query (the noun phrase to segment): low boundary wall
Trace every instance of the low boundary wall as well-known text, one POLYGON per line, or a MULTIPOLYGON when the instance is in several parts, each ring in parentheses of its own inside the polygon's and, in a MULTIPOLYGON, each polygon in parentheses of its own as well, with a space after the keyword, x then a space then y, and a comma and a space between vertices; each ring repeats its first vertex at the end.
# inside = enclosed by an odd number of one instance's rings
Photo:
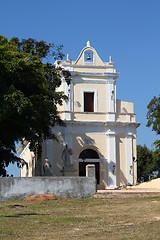
POLYGON ((30 177, 26 178, 16 177, 3 178, 4 177, 0 178, 0 201, 3 201, 16 198, 20 198, 33 195, 34 194, 51 194, 65 198, 75 198, 88 197, 93 196, 96 192, 96 179, 93 177, 30 177))

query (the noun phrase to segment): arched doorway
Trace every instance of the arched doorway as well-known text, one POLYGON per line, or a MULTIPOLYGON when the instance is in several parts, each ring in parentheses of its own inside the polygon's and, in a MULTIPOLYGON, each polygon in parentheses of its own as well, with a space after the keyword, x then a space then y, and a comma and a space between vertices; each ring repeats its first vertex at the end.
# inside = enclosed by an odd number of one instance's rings
POLYGON ((96 173, 97 184, 99 184, 100 180, 100 167, 99 156, 97 152, 95 150, 91 149, 86 149, 82 151, 79 156, 79 176, 86 176, 86 166, 89 164, 93 164, 95 165, 96 173))

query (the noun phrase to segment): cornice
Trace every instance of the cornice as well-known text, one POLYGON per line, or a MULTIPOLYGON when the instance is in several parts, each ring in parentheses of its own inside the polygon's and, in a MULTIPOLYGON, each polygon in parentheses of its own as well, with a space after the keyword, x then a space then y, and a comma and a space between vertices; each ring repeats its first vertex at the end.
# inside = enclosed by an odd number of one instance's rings
POLYGON ((112 65, 107 65, 107 63, 104 63, 104 65, 95 65, 92 63, 87 63, 83 65, 71 64, 73 65, 69 65, 74 68, 84 68, 89 69, 87 68, 96 69, 105 69, 103 70, 110 69, 116 69, 116 67, 112 65))
POLYGON ((105 72, 101 73, 85 72, 72 71, 70 72, 72 77, 78 76, 87 77, 92 77, 96 78, 97 77, 102 77, 100 78, 106 79, 110 77, 111 78, 115 79, 119 77, 121 75, 118 73, 109 73, 105 72))
POLYGON ((101 126, 105 127, 103 126, 108 127, 132 127, 136 128, 134 127, 138 128, 140 125, 140 123, 136 122, 115 122, 107 121, 109 122, 95 121, 76 121, 68 120, 64 120, 65 124, 69 126, 70 125, 79 126, 77 125, 84 126, 96 126, 103 127, 101 126))
POLYGON ((60 61, 59 64, 60 64, 64 67, 69 67, 74 69, 75 68, 80 68, 80 69, 84 68, 84 69, 86 68, 87 69, 91 68, 89 69, 105 69, 103 70, 110 69, 114 69, 115 71, 116 67, 112 64, 112 65, 108 63, 110 62, 104 62, 103 61, 104 65, 95 65, 92 63, 88 63, 80 65, 79 64, 75 64, 75 62, 73 61, 60 61))
POLYGON ((116 83, 116 79, 110 79, 112 80, 104 79, 96 79, 98 78, 94 79, 89 79, 77 78, 73 79, 72 77, 72 83, 85 83, 83 82, 87 83, 92 84, 90 83, 95 84, 105 84, 103 83, 110 84, 108 83, 112 84, 115 84, 116 83))

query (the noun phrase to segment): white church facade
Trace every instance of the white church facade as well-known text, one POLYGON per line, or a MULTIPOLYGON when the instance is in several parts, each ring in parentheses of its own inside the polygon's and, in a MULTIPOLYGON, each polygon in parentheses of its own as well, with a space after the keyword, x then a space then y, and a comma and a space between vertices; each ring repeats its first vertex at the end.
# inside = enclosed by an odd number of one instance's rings
POLYGON ((71 61, 68 55, 66 60, 58 61, 55 64, 71 72, 72 79, 69 86, 62 78, 62 84, 58 90, 63 91, 68 96, 69 101, 58 107, 59 113, 66 125, 65 127, 55 126, 53 130, 60 142, 49 140, 42 144, 42 163, 39 162, 39 172, 35 171, 36 168, 33 154, 29 154, 29 143, 21 153, 21 157, 28 163, 28 167, 27 172, 25 166, 21 168, 21 177, 26 176, 43 175, 43 169, 42 167, 44 159, 48 158, 50 162, 52 176, 85 176, 86 172, 86 166, 89 164, 94 164, 96 169, 96 175, 98 187, 104 189, 115 189, 120 186, 135 185, 137 181, 136 143, 136 128, 140 125, 136 121, 134 110, 134 104, 131 102, 124 102, 116 98, 116 81, 119 76, 110 56, 109 62, 103 62, 94 48, 90 46, 89 41, 80 53, 76 61, 71 61), (66 149, 71 151, 65 159, 70 161, 66 164, 63 154, 66 149))

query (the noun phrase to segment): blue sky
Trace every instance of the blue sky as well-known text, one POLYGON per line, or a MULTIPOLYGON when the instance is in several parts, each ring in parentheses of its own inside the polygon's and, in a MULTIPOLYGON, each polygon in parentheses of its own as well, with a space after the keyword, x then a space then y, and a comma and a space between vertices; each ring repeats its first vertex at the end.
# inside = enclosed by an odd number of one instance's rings
MULTIPOLYGON (((135 103, 135 110, 137 117, 137 121, 142 124, 137 130, 137 144, 146 145, 151 148, 154 140, 158 139, 158 136, 146 127, 147 119, 146 121, 147 105, 152 98, 159 95, 160 91, 160 76, 159 76, 160 62, 160 0, 98 0, 100 1, 92 0, 43 0, 1 0, 0 29, 0 34, 10 38, 16 35, 19 39, 32 37, 38 40, 43 40, 57 44, 64 44, 63 52, 70 55, 71 60, 75 60, 86 43, 89 40, 103 61, 108 61, 110 54, 114 62, 120 75, 117 81, 117 98, 126 101, 130 101, 135 103)), ((17 176, 17 171, 11 167, 10 172, 17 176)))

